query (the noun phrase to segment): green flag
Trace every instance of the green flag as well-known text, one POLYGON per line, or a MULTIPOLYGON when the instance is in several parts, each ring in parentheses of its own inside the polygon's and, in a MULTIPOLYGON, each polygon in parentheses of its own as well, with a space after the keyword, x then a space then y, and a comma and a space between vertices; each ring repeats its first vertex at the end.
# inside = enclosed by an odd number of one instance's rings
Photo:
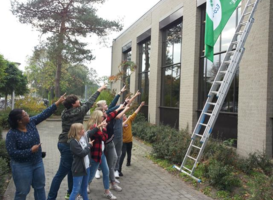
POLYGON ((207 0, 206 11, 206 17, 205 38, 205 57, 211 61, 213 62, 213 56, 214 52, 213 51, 214 45, 229 19, 234 11, 237 7, 241 0, 207 0))

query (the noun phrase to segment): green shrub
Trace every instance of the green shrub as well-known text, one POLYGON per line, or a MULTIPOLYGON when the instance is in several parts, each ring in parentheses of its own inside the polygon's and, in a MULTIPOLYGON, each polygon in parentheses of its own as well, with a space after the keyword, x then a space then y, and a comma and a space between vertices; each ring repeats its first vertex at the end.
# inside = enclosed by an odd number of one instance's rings
POLYGON ((25 98, 23 99, 16 100, 15 104, 15 108, 22 109, 26 111, 31 116, 37 115, 38 114, 44 110, 46 108, 43 102, 40 101, 36 98, 29 96, 25 96, 25 98))
POLYGON ((10 112, 10 109, 6 109, 8 110, 4 110, 0 111, 0 127, 5 128, 3 129, 8 129, 9 127, 8 121, 8 117, 10 112))
POLYGON ((2 194, 4 190, 6 185, 5 186, 6 182, 6 175, 9 171, 9 170, 6 160, 0 157, 0 178, 1 176, 0 181, 0 194, 2 194))
POLYGON ((252 192, 251 198, 249 199, 256 200, 272 200, 273 198, 273 192, 272 188, 273 182, 273 177, 268 177, 264 175, 259 175, 261 176, 255 176, 253 181, 254 185, 254 186, 251 192, 252 192))
POLYGON ((237 167, 245 173, 247 174, 251 174, 255 169, 261 169, 266 175, 270 176, 272 175, 272 171, 273 165, 270 160, 271 159, 267 158, 265 154, 256 153, 256 152, 254 153, 250 153, 248 158, 244 159, 243 158, 239 160, 237 167))
POLYGON ((209 141, 204 151, 203 159, 206 160, 210 159, 214 159, 224 164, 225 165, 232 165, 230 166, 236 165, 236 164, 238 161, 238 156, 233 148, 222 145, 224 144, 218 141, 212 140, 210 141, 209 141))
POLYGON ((10 158, 6 149, 5 141, 4 140, 0 140, 0 158, 4 159, 7 163, 10 163, 10 158))
POLYGON ((233 167, 228 165, 224 165, 224 164, 215 160, 212 160, 210 163, 209 161, 205 167, 205 177, 207 177, 209 181, 209 184, 221 190, 233 191, 232 190, 233 188, 239 186, 240 184, 240 180, 234 176, 233 169, 233 167))

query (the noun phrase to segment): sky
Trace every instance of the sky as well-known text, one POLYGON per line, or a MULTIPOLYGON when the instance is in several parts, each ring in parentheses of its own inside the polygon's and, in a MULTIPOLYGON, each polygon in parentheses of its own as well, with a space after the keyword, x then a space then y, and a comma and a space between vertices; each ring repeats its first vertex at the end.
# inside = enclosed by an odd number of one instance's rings
MULTIPOLYGON (((111 70, 111 49, 112 41, 132 24, 136 21, 151 8, 161 0, 107 0, 104 4, 100 5, 98 11, 98 15, 103 18, 111 20, 117 20, 122 19, 124 27, 121 32, 114 32, 110 34, 105 45, 96 37, 89 38, 86 40, 89 44, 88 46, 92 51, 96 59, 87 64, 86 65, 95 69, 98 73, 98 77, 106 76, 110 76, 111 70)), ((19 23, 19 21, 11 12, 10 0, 0 0, 0 23, 1 27, 0 34, 0 52, 4 57, 6 59, 12 62, 17 62, 22 64, 19 67, 23 72, 27 63, 27 58, 33 54, 34 47, 38 45, 40 40, 39 33, 29 25, 19 23)))

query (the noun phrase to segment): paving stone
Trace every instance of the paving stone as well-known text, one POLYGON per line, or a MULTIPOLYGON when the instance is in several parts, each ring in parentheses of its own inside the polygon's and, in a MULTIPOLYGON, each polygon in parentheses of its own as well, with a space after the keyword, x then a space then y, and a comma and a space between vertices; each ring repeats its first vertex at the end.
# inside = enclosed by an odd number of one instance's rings
MULTIPOLYGON (((124 176, 119 178, 120 186, 124 189, 120 192, 112 191, 115 196, 120 200, 150 200, 154 199, 163 200, 193 200, 198 199, 207 200, 211 199, 203 194, 193 189, 193 188, 156 165, 150 160, 145 157, 151 152, 151 148, 134 139, 132 155, 132 165, 129 167, 123 166, 123 172, 124 176)), ((45 189, 47 194, 53 178, 58 169, 60 158, 60 154, 57 148, 58 135, 61 131, 61 125, 60 121, 46 121, 38 125, 43 151, 46 151, 46 157, 44 160, 46 179, 46 185, 45 189)), ((89 199, 96 200, 104 200, 103 196, 104 190, 102 181, 102 177, 99 179, 94 179, 92 183, 91 193, 89 195, 89 199)), ((4 200, 10 200, 14 199, 15 187, 12 179, 5 194, 4 200)), ((67 188, 67 179, 65 178, 62 183, 58 195, 57 200, 64 200, 67 188)), ((34 200, 33 191, 31 190, 26 200, 34 200)))

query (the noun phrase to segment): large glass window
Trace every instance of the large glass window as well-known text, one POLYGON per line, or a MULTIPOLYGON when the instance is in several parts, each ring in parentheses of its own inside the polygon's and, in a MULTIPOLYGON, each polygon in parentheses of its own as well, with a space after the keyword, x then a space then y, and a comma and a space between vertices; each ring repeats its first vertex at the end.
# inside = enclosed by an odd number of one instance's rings
POLYGON ((161 123, 169 125, 173 127, 178 128, 179 118, 179 106, 180 86, 181 64, 181 56, 182 34, 182 18, 176 21, 164 29, 162 31, 162 42, 163 51, 162 56, 161 79, 161 91, 160 114, 160 121, 161 123))
MULTIPOLYGON (((124 101, 128 95, 129 93, 130 95, 130 71, 129 67, 124 67, 123 70, 124 74, 123 75, 123 83, 122 88, 125 84, 127 89, 123 94, 123 99, 122 97, 123 101, 124 101)), ((131 61, 131 54, 132 56, 131 47, 130 49, 123 53, 123 60, 126 61, 131 61)))
MULTIPOLYGON (((204 51, 205 47, 204 43, 205 31, 205 26, 206 6, 201 7, 201 17, 202 15, 201 24, 201 51, 200 64, 199 87, 199 102, 198 104, 199 112, 202 110, 207 98, 208 93, 210 89, 214 79, 223 60, 230 43, 235 32, 235 30, 241 15, 241 4, 240 4, 229 20, 220 36, 217 41, 214 47, 214 61, 213 63, 208 60, 204 57, 204 51)), ((237 122, 238 102, 239 80, 239 71, 238 71, 231 85, 229 90, 214 128, 214 137, 220 137, 224 139, 232 138, 237 139, 237 122)))
POLYGON ((182 24, 180 19, 180 22, 168 28, 163 31, 163 53, 162 78, 162 83, 161 90, 162 88, 161 97, 161 106, 168 107, 174 107, 179 108, 179 102, 180 80, 181 57, 182 30, 182 24))
POLYGON ((139 99, 139 102, 145 101, 145 105, 148 105, 149 87, 150 68, 150 58, 151 42, 150 38, 147 40, 139 44, 139 89, 141 93, 141 95, 139 99))
MULTIPOLYGON (((204 57, 204 40, 201 44, 203 48, 201 55, 201 67, 200 69, 202 73, 200 73, 200 86, 199 105, 199 109, 202 109, 204 105, 207 98, 207 95, 220 66, 223 60, 225 55, 233 36, 241 14, 241 6, 240 4, 229 20, 222 33, 218 39, 214 47, 214 61, 213 63, 208 60, 204 57)), ((222 108, 221 111, 226 112, 238 113, 238 98, 239 76, 239 72, 237 72, 235 77, 232 83, 222 108)), ((203 39, 205 34, 204 32, 205 24, 203 23, 201 38, 203 39)), ((204 6, 202 14, 203 19, 202 20, 204 23, 205 19, 205 6, 204 6)))

